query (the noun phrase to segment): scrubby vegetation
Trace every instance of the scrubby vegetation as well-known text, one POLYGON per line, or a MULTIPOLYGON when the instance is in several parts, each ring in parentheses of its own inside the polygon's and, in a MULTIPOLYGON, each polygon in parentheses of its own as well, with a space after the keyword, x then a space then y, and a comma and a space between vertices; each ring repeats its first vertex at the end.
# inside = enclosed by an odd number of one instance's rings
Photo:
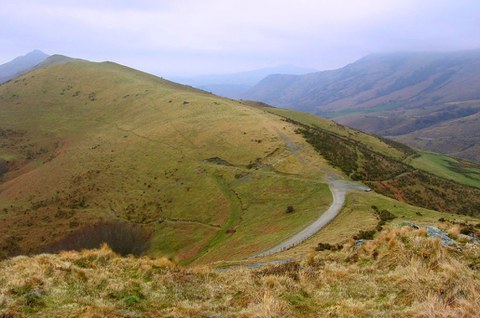
MULTIPOLYGON (((208 267, 180 268, 168 260, 117 256, 107 246, 97 250, 78 252, 65 252, 58 255, 40 255, 33 257, 18 257, 0 262, 0 316, 7 317, 210 317, 475 317, 480 311, 480 276, 479 271, 480 245, 457 240, 458 248, 445 248, 436 240, 428 238, 425 231, 404 227, 382 231, 375 239, 358 248, 351 243, 344 244, 343 248, 311 254, 306 260, 281 264, 258 269, 232 269, 225 272, 208 267)), ((443 222, 446 231, 458 232, 459 228, 443 222)))
MULTIPOLYGON (((314 126, 305 125, 299 122, 294 122, 300 127, 298 131, 330 164, 339 168, 353 179, 362 181, 379 193, 414 205, 445 212, 453 212, 468 215, 480 215, 480 189, 455 182, 415 168, 395 158, 376 151, 354 139, 314 126)), ((412 150, 406 146, 401 147, 395 142, 388 144, 404 152, 404 158, 412 155, 412 150)))

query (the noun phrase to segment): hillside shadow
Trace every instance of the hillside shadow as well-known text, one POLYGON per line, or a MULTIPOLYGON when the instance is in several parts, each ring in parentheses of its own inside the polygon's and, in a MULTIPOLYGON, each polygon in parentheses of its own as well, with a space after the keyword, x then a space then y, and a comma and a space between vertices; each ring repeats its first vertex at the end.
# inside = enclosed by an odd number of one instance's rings
POLYGON ((122 222, 106 222, 82 228, 58 241, 42 248, 39 252, 48 253, 54 253, 71 250, 79 251, 83 249, 94 249, 99 247, 105 242, 115 252, 121 255, 142 255, 149 247, 149 242, 152 233, 139 225, 122 222))

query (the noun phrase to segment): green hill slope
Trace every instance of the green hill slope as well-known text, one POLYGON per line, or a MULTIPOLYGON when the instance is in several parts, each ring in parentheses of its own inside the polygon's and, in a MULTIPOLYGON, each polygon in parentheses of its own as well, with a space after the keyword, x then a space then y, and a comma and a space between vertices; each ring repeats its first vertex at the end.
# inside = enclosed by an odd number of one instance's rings
MULTIPOLYGON (((439 165, 436 156, 427 156, 404 145, 387 139, 382 139, 356 131, 317 117, 299 112, 268 107, 262 107, 270 112, 283 116, 289 121, 297 124, 299 128, 296 132, 300 134, 332 165, 338 168, 354 180, 360 180, 382 194, 414 205, 445 212, 453 212, 469 215, 477 215, 480 208, 480 185, 478 181, 478 165, 473 163, 465 168, 465 164, 451 165, 439 165)), ((451 163, 457 161, 450 158, 451 163)))
MULTIPOLYGON (((0 121, 2 144, 0 155, 5 167, 0 188, 0 229, 4 234, 1 245, 5 254, 76 247, 78 241, 87 246, 105 238, 100 232, 119 231, 132 238, 129 242, 120 242, 118 248, 126 251, 143 250, 153 255, 165 255, 187 261, 199 258, 212 259, 245 256, 274 244, 291 235, 319 216, 331 202, 331 195, 324 181, 325 173, 333 171, 302 138, 294 133, 295 126, 272 114, 112 63, 94 63, 78 61, 40 68, 14 81, 0 86, 0 121), (143 238, 150 238, 150 246, 124 246, 143 238), (289 204, 295 207, 296 213, 284 213, 289 204)), ((113 233, 108 239, 115 240, 113 233)))
POLYGON ((60 64, 50 63, 0 87, 0 232, 0 256, 91 247, 105 241, 117 252, 171 257, 183 263, 208 263, 212 261, 243 258, 275 245, 296 233, 321 215, 333 200, 326 182, 327 176, 344 174, 364 181, 379 192, 403 201, 442 211, 475 214, 480 190, 456 184, 457 193, 451 191, 452 183, 411 167, 405 161, 416 154, 408 147, 349 129, 318 117, 224 99, 196 89, 178 84, 110 62, 98 63, 60 58, 60 64), (401 179, 407 173, 416 185, 412 193, 401 179), (286 213, 288 205, 294 207, 294 213, 286 213))

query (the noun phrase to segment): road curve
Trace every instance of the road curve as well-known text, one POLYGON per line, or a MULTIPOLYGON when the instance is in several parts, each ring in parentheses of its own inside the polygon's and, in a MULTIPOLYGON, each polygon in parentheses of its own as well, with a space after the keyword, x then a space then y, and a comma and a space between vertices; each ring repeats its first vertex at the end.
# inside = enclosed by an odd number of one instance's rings
POLYGON ((271 248, 255 255, 252 257, 262 257, 274 254, 288 249, 300 244, 312 236, 319 231, 336 217, 343 207, 345 201, 346 193, 352 190, 361 190, 366 191, 370 188, 351 182, 339 180, 334 180, 330 179, 329 183, 329 187, 333 197, 333 201, 327 211, 323 213, 320 217, 307 227, 287 240, 271 248))

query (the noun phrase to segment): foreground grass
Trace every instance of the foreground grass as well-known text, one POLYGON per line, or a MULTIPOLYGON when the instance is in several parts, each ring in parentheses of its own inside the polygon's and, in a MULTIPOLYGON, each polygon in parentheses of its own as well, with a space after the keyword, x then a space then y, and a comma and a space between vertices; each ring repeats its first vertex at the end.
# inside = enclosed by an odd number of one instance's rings
MULTIPOLYGON (((327 251, 309 255, 308 260, 253 270, 241 269, 219 272, 207 267, 179 268, 166 259, 119 257, 107 247, 97 250, 78 252, 65 252, 58 255, 41 255, 33 257, 17 257, 0 263, 0 315, 11 317, 250 317, 475 317, 480 311, 480 280, 479 269, 480 245, 458 241, 461 250, 445 249, 438 241, 427 238, 425 231, 404 227, 382 231, 376 238, 357 249, 346 243, 342 251, 327 251)), ((454 238, 458 227, 448 229, 454 238)))

